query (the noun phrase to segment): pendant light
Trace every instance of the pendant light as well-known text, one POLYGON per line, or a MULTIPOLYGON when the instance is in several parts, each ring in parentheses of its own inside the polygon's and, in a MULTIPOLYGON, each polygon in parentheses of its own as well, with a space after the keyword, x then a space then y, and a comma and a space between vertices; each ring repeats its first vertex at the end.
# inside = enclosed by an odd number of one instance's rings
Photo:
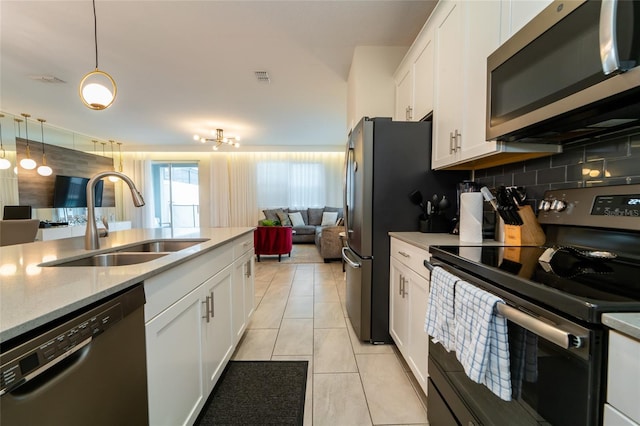
MULTIPOLYGON (((113 168, 113 171, 116 171, 114 159, 114 149, 113 144, 114 146, 114 142, 113 140, 109 140, 109 141, 111 145, 111 156, 113 168)), ((114 183, 119 181, 121 179, 115 176, 109 176, 108 180, 114 183)))
POLYGON ((21 114, 25 119, 25 127, 26 149, 26 157, 20 161, 20 166, 27 170, 32 170, 36 168, 36 163, 31 157, 30 152, 30 148, 28 134, 28 119, 30 116, 30 114, 22 113, 21 114))
POLYGON ((97 23, 95 0, 92 0, 93 5, 94 27, 95 59, 95 70, 88 73, 82 78, 79 87, 79 94, 82 101, 88 108, 95 110, 103 110, 111 106, 116 98, 117 90, 117 86, 113 78, 107 73, 99 70, 98 65, 97 23))
POLYGON ((118 142, 119 160, 119 167, 118 171, 121 173, 123 172, 123 168, 122 155, 121 147, 122 143, 120 142, 118 142))
POLYGON ((5 150, 3 145, 1 119, 5 117, 4 114, 0 114, 0 170, 5 170, 11 167, 11 163, 6 157, 6 150, 5 150))
POLYGON ((36 119, 41 123, 41 130, 42 152, 42 165, 37 168, 37 173, 42 176, 50 176, 52 173, 52 168, 47 165, 46 160, 45 150, 44 137, 43 124, 46 120, 40 118, 36 119))

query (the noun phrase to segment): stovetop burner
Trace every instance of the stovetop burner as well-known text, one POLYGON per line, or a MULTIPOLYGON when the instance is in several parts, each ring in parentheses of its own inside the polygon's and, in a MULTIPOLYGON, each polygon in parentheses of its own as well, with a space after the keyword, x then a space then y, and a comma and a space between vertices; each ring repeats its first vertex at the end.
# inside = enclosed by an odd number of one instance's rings
POLYGON ((601 313, 606 312, 628 312, 640 310, 640 264, 637 260, 621 257, 610 259, 590 259, 577 255, 574 251, 562 249, 555 253, 548 265, 538 261, 547 247, 472 246, 435 246, 430 249, 435 259, 444 261, 460 269, 488 280, 531 301, 548 306, 561 313, 566 313, 588 322, 599 322, 601 313))

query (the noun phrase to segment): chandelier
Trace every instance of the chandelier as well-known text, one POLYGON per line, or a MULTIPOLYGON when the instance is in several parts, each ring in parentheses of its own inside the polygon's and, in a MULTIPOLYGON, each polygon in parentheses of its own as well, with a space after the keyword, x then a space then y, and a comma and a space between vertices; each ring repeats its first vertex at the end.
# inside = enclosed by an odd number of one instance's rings
POLYGON ((224 137, 223 133, 223 129, 216 129, 214 134, 215 134, 215 138, 210 138, 202 137, 198 135, 194 135, 193 139, 202 143, 210 142, 214 142, 213 150, 216 151, 218 150, 220 145, 225 144, 230 145, 236 148, 240 146, 239 142, 240 138, 236 136, 232 137, 224 137))

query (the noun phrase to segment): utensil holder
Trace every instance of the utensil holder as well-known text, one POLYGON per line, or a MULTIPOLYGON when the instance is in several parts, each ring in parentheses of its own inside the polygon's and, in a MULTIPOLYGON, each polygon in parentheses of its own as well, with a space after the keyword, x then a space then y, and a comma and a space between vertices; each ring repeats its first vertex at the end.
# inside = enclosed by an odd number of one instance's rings
POLYGON ((529 245, 543 245, 546 240, 546 235, 539 224, 531 206, 521 206, 518 211, 524 223, 520 226, 510 225, 504 225, 505 235, 505 244, 514 246, 529 245))

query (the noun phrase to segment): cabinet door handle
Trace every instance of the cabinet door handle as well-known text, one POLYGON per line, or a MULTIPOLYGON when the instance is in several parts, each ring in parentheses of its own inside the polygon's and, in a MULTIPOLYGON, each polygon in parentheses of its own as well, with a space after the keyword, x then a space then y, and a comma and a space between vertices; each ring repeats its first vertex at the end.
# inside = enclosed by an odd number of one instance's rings
POLYGON ((402 251, 398 251, 399 254, 406 258, 410 258, 411 256, 407 253, 402 251))
POLYGON ((201 302, 205 305, 205 315, 201 318, 206 319, 206 322, 209 323, 210 321, 210 304, 209 300, 210 298, 211 297, 207 296, 204 301, 201 302))
POLYGON ((401 297, 402 293, 402 287, 404 278, 401 273, 399 279, 399 294, 401 297))
POLYGON ((408 115, 407 120, 409 121, 413 119, 412 112, 412 106, 408 106, 408 115))
POLYGON ((461 150, 461 132, 460 134, 457 128, 455 131, 454 137, 455 139, 455 146, 454 151, 456 151, 457 152, 460 148, 461 150))
POLYGON ((451 154, 455 152, 454 136, 453 132, 450 132, 450 147, 449 153, 451 154))
POLYGON ((213 318, 215 317, 214 302, 214 296, 213 289, 210 293, 210 297, 211 313, 211 318, 213 318))
POLYGON ((252 273, 251 266, 251 262, 250 260, 246 262, 246 276, 247 278, 251 277, 252 273))

